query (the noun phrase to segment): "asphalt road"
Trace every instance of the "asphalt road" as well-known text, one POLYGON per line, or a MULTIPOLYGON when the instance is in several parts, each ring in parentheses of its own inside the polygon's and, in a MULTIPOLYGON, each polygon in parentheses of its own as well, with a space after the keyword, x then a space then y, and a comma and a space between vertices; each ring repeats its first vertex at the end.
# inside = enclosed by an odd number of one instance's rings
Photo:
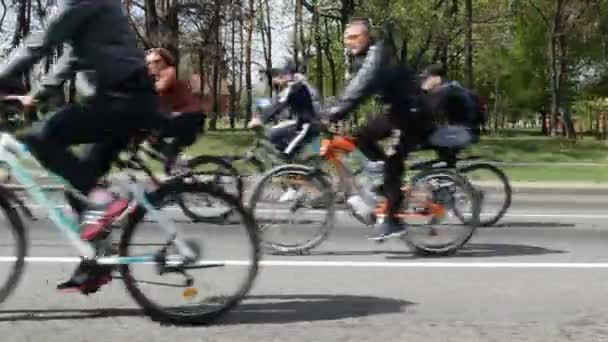
MULTIPOLYGON (((259 341, 608 341, 608 214, 605 210, 608 196, 517 194, 512 208, 498 227, 480 229, 467 247, 454 256, 447 258, 416 258, 399 239, 379 245, 365 240, 366 228, 341 213, 337 226, 329 240, 309 255, 293 256, 265 254, 262 268, 249 298, 217 324, 209 327, 168 327, 152 322, 142 315, 118 279, 91 296, 57 293, 54 285, 68 276, 75 265, 72 258, 78 255, 56 232, 48 229, 46 219, 28 224, 31 240, 30 261, 19 287, 10 299, 0 306, 0 336, 5 341, 259 341)), ((211 227, 185 223, 181 226, 189 236, 203 238, 204 256, 214 259, 245 260, 248 254, 246 240, 238 226, 211 227)), ((207 277, 198 288, 201 293, 226 292, 243 268, 234 267, 233 273, 207 277)), ((159 240, 156 228, 148 223, 141 232, 141 239, 148 243, 159 240)), ((153 291, 159 301, 180 300, 180 290, 153 291)), ((4 230, 0 234, 0 256, 10 256, 9 237, 4 230)))

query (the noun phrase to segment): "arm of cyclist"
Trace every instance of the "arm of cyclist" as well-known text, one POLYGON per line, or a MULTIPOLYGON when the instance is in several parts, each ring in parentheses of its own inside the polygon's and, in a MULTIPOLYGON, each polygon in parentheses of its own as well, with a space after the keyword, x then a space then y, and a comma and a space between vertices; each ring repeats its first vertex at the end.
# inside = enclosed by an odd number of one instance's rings
POLYGON ((159 71, 158 75, 155 75, 155 86, 157 91, 161 94, 166 93, 176 83, 177 79, 177 73, 175 67, 170 66, 159 71))
POLYGON ((368 97, 373 94, 380 80, 380 72, 384 59, 384 52, 381 44, 377 44, 370 47, 367 55, 359 71, 350 82, 342 95, 334 106, 330 107, 326 110, 327 118, 331 121, 337 121, 342 119, 368 97))
POLYGON ((260 113, 254 115, 248 126, 250 128, 257 128, 262 126, 271 120, 278 115, 289 106, 289 102, 291 94, 290 90, 286 90, 283 94, 279 95, 277 102, 265 109, 260 113))
POLYGON ((30 95, 33 101, 38 101, 45 100, 55 92, 59 91, 65 82, 74 77, 78 68, 78 59, 76 58, 70 45, 66 44, 65 43, 62 55, 48 75, 41 81, 36 90, 32 91, 30 95))
POLYGON ((64 4, 53 17, 49 19, 46 30, 39 34, 31 35, 26 41, 23 46, 18 49, 0 69, 0 79, 7 79, 24 73, 36 63, 45 56, 51 53, 53 48, 57 47, 70 39, 78 27, 86 21, 88 17, 94 14, 98 8, 95 1, 91 0, 80 1, 78 0, 65 0, 64 4))
MULTIPOLYGON (((66 0, 64 5, 59 10, 49 21, 45 31, 29 36, 23 46, 16 50, 0 70, 0 80, 9 79, 24 73, 42 58, 52 52, 54 48, 69 40, 75 29, 85 21, 90 15, 94 14, 97 8, 94 1, 86 1, 66 0)), ((51 73, 36 91, 29 95, 21 96, 12 96, 12 99, 18 100, 26 107, 32 107, 37 100, 48 97, 52 89, 57 87, 63 83, 67 77, 73 75, 77 66, 77 61, 70 47, 66 45, 67 49, 51 73)))
POLYGON ((293 95, 292 89, 288 88, 285 93, 279 95, 277 102, 272 105, 264 110, 260 114, 260 119, 262 123, 267 123, 270 121, 286 109, 288 108, 290 102, 293 95))

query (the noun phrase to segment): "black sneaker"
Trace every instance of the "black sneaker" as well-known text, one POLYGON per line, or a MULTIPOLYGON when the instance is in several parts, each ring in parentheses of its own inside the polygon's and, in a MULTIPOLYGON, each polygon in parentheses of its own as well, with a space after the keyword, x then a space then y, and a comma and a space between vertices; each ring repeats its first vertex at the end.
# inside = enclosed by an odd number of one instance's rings
POLYGON ((400 236, 406 232, 405 225, 401 223, 392 222, 388 221, 383 221, 385 222, 377 223, 373 228, 372 232, 368 237, 369 240, 375 240, 373 241, 383 240, 390 237, 400 236))
POLYGON ((68 293, 75 292, 79 292, 83 294, 89 294, 97 292, 102 286, 110 282, 112 278, 111 276, 112 268, 107 266, 101 266, 97 265, 89 266, 81 263, 75 271, 71 278, 67 281, 57 285, 57 290, 68 293))

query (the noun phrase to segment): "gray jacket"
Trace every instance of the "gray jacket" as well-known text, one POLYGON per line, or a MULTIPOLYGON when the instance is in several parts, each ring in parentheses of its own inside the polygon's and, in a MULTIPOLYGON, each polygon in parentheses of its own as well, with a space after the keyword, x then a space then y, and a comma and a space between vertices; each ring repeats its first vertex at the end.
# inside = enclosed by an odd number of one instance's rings
POLYGON ((77 85, 79 92, 90 94, 95 91, 95 87, 108 88, 119 84, 138 70, 145 68, 143 51, 137 47, 135 33, 131 30, 127 17, 123 14, 120 0, 59 0, 57 12, 50 18, 45 31, 28 37, 25 44, 17 50, 0 69, 0 80, 15 77, 25 72, 55 48, 64 45, 64 52, 52 70, 32 94, 38 99, 44 98, 78 72, 77 85))

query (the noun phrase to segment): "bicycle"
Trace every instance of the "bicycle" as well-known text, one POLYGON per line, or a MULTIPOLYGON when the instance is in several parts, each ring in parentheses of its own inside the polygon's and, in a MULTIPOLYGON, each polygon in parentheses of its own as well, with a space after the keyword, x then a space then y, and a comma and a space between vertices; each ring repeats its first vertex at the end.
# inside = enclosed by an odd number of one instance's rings
MULTIPOLYGON (((236 168, 221 157, 203 155, 184 160, 180 159, 173 168, 165 171, 164 175, 170 178, 175 172, 180 173, 189 170, 194 178, 204 181, 210 180, 216 184, 221 184, 224 188, 233 187, 228 193, 241 198, 243 191, 243 183, 236 168)), ((155 145, 151 144, 147 140, 140 138, 133 139, 133 143, 139 144, 137 149, 143 156, 137 164, 137 169, 144 172, 150 179, 154 185, 158 185, 162 182, 148 167, 144 167, 143 159, 148 157, 159 162, 165 166, 168 161, 167 156, 157 149, 155 145)), ((175 202, 181 209, 185 216, 195 222, 217 222, 226 221, 232 211, 227 206, 226 211, 218 213, 213 217, 207 216, 199 210, 197 205, 191 204, 192 200, 181 197, 177 197, 175 202)), ((157 142, 172 138, 162 137, 155 133, 143 133, 143 136, 150 136, 155 138, 157 142)), ((18 118, 24 115, 24 113, 14 112, 11 117, 18 118)), ((202 202, 208 202, 206 198, 202 198, 202 202)), ((5 180, 8 182, 10 178, 5 180)))
MULTIPOLYGON (((471 156, 463 158, 456 155, 454 160, 435 159, 416 163, 410 166, 410 170, 422 170, 436 168, 449 168, 466 177, 468 181, 475 185, 473 180, 477 180, 481 181, 480 186, 476 186, 481 197, 482 208, 481 216, 487 216, 487 218, 480 218, 480 226, 487 227, 494 225, 501 220, 511 206, 512 198, 512 189, 507 176, 501 169, 492 164, 481 162, 475 162, 481 158, 478 156, 471 156), (491 186, 491 185, 496 184, 501 188, 505 198, 500 201, 497 212, 493 215, 487 214, 487 206, 483 204, 487 200, 484 188, 491 186), (480 171, 486 171, 498 180, 490 183, 487 176, 477 176, 473 173, 480 171), (465 165, 458 165, 461 163, 465 163, 465 165)), ((460 216, 464 223, 465 218, 460 216)))
MULTIPOLYGON (((214 156, 201 155, 193 158, 176 161, 177 165, 166 174, 168 178, 187 172, 190 174, 190 178, 197 181, 210 182, 220 185, 225 189, 229 186, 232 188, 228 193, 240 199, 243 192, 243 183, 236 168, 222 158, 214 156)), ((227 207, 222 211, 211 216, 206 215, 204 210, 199 210, 200 204, 193 204, 189 198, 178 196, 176 199, 176 203, 185 215, 194 222, 211 222, 218 223, 225 222, 230 216, 232 212, 231 208, 227 207)), ((135 149, 143 155, 137 158, 136 162, 132 162, 131 166, 147 175, 155 186, 161 183, 160 179, 145 164, 143 160, 148 157, 162 163, 163 165, 167 163, 168 158, 152 145, 142 141, 135 149)), ((197 199, 204 207, 208 207, 210 202, 206 196, 197 199)))
MULTIPOLYGON (((89 242, 81 240, 79 234, 80 226, 77 220, 64 213, 62 209, 53 202, 24 164, 28 160, 41 167, 39 163, 28 150, 9 133, 0 133, 0 161, 8 165, 10 173, 25 189, 26 194, 35 202, 45 208, 50 219, 80 253, 83 267, 117 267, 128 292, 151 320, 174 324, 205 324, 210 323, 235 307, 249 292, 257 275, 259 259, 259 241, 254 220, 250 212, 241 205, 239 200, 212 183, 187 181, 188 172, 160 184, 156 190, 146 192, 143 184, 136 181, 134 177, 119 186, 130 198, 129 205, 113 223, 124 226, 120 237, 117 255, 108 256, 108 248, 103 248, 109 239, 111 230, 102 235, 99 239, 89 242), (173 201, 174 196, 190 192, 201 193, 217 198, 233 208, 242 218, 251 261, 205 260, 201 246, 197 240, 184 238, 185 234, 163 212, 162 206, 173 201), (228 266, 246 266, 246 274, 234 292, 229 295, 210 297, 208 303, 199 302, 198 282, 190 273, 196 270, 214 271, 228 266), (151 285, 162 285, 182 289, 181 297, 188 300, 186 306, 166 306, 150 299, 144 292, 151 285), (142 287, 133 275, 135 265, 146 265, 152 274, 160 276, 175 275, 184 279, 178 284, 165 284, 157 282, 141 282, 147 285, 142 287), (163 233, 158 244, 151 244, 147 235, 144 243, 133 244, 135 233, 153 234, 149 229, 141 229, 145 214, 151 214, 163 233), (153 252, 139 253, 134 250, 152 246, 153 252), (215 307, 207 309, 203 305, 215 307)), ((15 239, 16 256, 2 259, 15 261, 14 266, 9 268, 9 276, 4 284, 0 283, 0 303, 7 299, 16 287, 23 273, 28 246, 27 234, 18 207, 28 217, 27 209, 12 191, 0 185, 0 209, 9 220, 9 224, 4 225, 15 239)), ((65 180, 57 176, 65 189, 83 201, 88 201, 87 197, 70 186, 65 180)), ((159 291, 166 296, 169 290, 159 291)))
MULTIPOLYGON (((358 195, 368 203, 353 205, 358 201, 351 201, 346 210, 358 220, 368 226, 374 224, 378 218, 386 217, 386 201, 380 199, 368 189, 357 184, 357 174, 352 172, 343 162, 343 156, 351 153, 356 150, 356 142, 354 138, 346 137, 326 130, 321 143, 320 155, 312 165, 290 164, 278 166, 266 172, 256 184, 249 201, 249 208, 259 222, 264 222, 259 216, 279 206, 285 213, 283 221, 290 222, 290 227, 301 227, 294 220, 297 210, 307 207, 316 208, 317 212, 312 212, 311 217, 320 217, 319 208, 323 209, 325 213, 320 220, 321 224, 313 238, 297 243, 274 242, 263 236, 262 245, 283 253, 302 253, 318 246, 325 241, 334 227, 335 202, 329 175, 320 168, 327 161, 337 170, 339 188, 350 198, 358 195), (307 182, 307 186, 292 191, 292 197, 281 195, 285 202, 292 202, 287 207, 274 204, 264 207, 261 196, 270 188, 271 196, 275 181, 279 186, 279 193, 284 194, 286 188, 293 188, 307 182), (303 188, 315 189, 310 196, 302 192, 303 188), (288 176, 286 181, 276 181, 283 176, 288 176)), ((451 255, 470 240, 479 224, 480 201, 477 192, 465 178, 450 170, 444 169, 432 169, 420 172, 411 179, 409 185, 402 188, 405 196, 403 209, 398 216, 408 223, 408 232, 400 238, 418 255, 451 255), (437 237, 439 229, 436 225, 444 220, 449 212, 456 212, 460 215, 465 215, 466 211, 457 207, 457 204, 467 204, 471 206, 468 218, 463 224, 463 232, 448 241, 426 243, 416 240, 414 233, 416 218, 424 220, 422 232, 432 237, 437 237)), ((269 227, 259 224, 260 231, 265 234, 269 227)))

